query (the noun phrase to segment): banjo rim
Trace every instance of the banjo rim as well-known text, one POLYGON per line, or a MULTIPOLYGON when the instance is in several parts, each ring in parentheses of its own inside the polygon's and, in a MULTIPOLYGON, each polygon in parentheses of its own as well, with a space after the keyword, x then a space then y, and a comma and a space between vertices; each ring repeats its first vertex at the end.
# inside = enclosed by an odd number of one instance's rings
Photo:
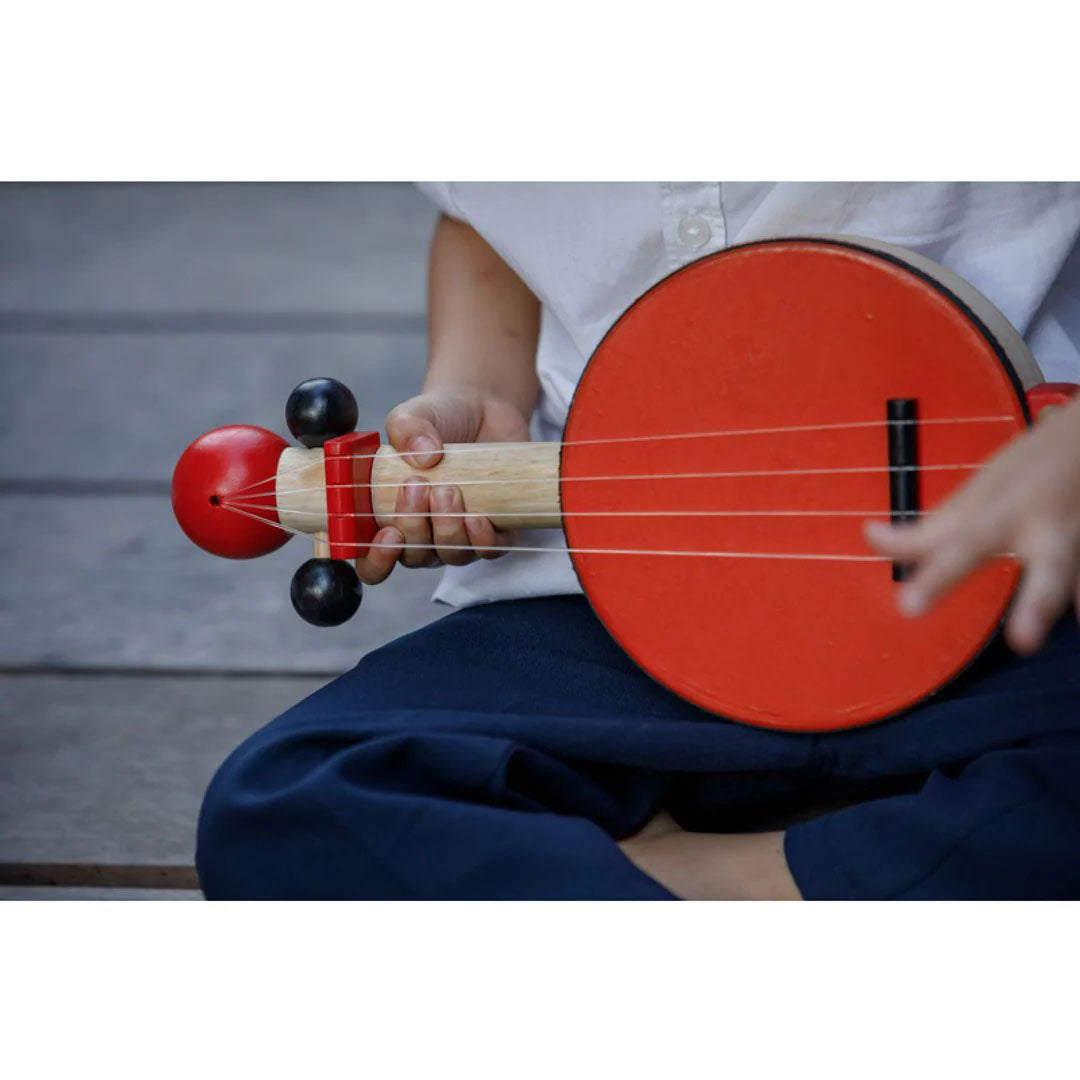
MULTIPOLYGON (((582 389, 596 357, 629 313, 648 297, 686 271, 748 249, 793 245, 822 246, 853 250, 885 261, 930 285, 964 315, 991 348, 1011 384, 1026 427, 1032 423, 1025 390, 1044 381, 1037 362, 1016 329, 987 297, 957 274, 926 257, 895 244, 855 236, 802 234, 766 238, 733 245, 690 261, 659 280, 627 306, 613 322, 594 349, 572 394, 561 442, 566 443, 582 389)), ((616 634, 598 609, 583 577, 581 557, 568 537, 571 564, 580 587, 597 620, 646 675, 662 687, 715 718, 790 733, 818 734, 874 725, 899 717, 917 708, 963 677, 999 638, 1008 606, 963 662, 918 699, 880 714, 854 720, 839 716, 832 722, 816 725, 776 722, 769 716, 735 716, 717 710, 674 687, 644 665, 620 635, 616 634)), ((559 497, 563 505, 563 445, 559 449, 559 497)), ((1008 596, 1015 593, 1015 579, 1008 596)))

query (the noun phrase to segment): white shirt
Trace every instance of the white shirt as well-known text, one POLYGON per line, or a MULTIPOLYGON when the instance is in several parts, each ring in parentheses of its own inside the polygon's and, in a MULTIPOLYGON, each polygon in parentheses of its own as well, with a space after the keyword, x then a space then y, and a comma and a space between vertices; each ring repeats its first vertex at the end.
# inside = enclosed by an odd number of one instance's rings
MULTIPOLYGON (((1025 338, 1048 381, 1080 381, 1080 183, 745 183, 426 183, 418 185, 444 212, 473 226, 527 284, 543 305, 537 361, 541 395, 533 426, 536 439, 560 440, 572 395, 589 356, 618 317, 657 281, 693 260, 735 244, 785 235, 846 234, 886 241, 917 251, 961 275, 994 303, 1025 338)), ((581 592, 567 555, 523 552, 445 570, 434 599, 460 607, 513 598, 581 592)), ((530 531, 522 544, 565 547, 561 530, 530 531)))

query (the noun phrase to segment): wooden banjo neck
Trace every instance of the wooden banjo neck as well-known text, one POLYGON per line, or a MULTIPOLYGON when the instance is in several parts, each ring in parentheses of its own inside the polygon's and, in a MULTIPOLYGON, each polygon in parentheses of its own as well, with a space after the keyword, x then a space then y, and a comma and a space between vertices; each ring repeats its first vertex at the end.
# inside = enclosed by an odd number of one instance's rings
MULTIPOLYGON (((379 446, 370 461, 370 480, 344 492, 355 502, 354 514, 371 514, 376 529, 395 522, 395 503, 400 486, 413 476, 435 485, 459 486, 467 513, 490 517, 499 528, 557 528, 561 523, 559 492, 559 444, 555 442, 447 444, 439 462, 431 468, 415 469, 408 458, 387 445, 379 446)), ((336 489, 328 487, 326 457, 323 448, 286 447, 280 455, 274 486, 274 499, 280 523, 290 530, 313 534, 327 533, 332 523, 328 519, 328 504, 336 489)), ((372 441, 370 433, 356 437, 355 442, 372 441)), ((349 462, 352 466, 363 466, 363 457, 349 462)))
POLYGON ((360 585, 352 564, 365 555, 379 530, 404 516, 395 509, 399 491, 411 477, 461 490, 465 513, 488 517, 500 528, 555 528, 563 524, 560 503, 560 442, 478 443, 446 445, 438 465, 420 470, 408 456, 382 444, 378 432, 354 432, 358 410, 353 394, 337 380, 318 378, 305 381, 292 392, 286 407, 287 425, 301 446, 291 446, 275 432, 251 425, 230 425, 205 433, 187 448, 173 472, 172 499, 175 516, 188 537, 208 552, 228 558, 247 559, 271 553, 297 533, 312 536, 315 557, 301 564, 289 588, 295 610, 307 621, 320 626, 338 625, 352 616, 360 603, 360 585))

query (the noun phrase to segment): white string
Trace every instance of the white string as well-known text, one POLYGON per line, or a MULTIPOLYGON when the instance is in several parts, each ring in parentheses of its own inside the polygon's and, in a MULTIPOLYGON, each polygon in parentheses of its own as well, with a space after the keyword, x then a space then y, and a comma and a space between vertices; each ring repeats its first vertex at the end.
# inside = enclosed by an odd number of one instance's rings
MULTIPOLYGON (((232 493, 232 497, 242 494, 262 485, 276 483, 280 477, 285 476, 300 471, 309 466, 305 465, 294 469, 290 469, 244 486, 232 493)), ((251 497, 262 497, 273 493, 270 491, 261 491, 257 492, 253 492, 251 497)))
MULTIPOLYGON (((767 435, 862 429, 886 426, 965 424, 1015 422, 1016 416, 995 416, 930 418, 924 419, 913 418, 803 425, 719 430, 715 431, 638 436, 611 437, 553 442, 545 442, 544 445, 558 447, 613 444, 762 435, 767 435)), ((444 447, 441 451, 402 451, 402 456, 425 456, 432 453, 454 456, 459 454, 481 452, 503 452, 506 444, 476 444, 455 445, 451 450, 444 447)), ((236 494, 303 470, 314 463, 309 461, 237 490, 236 494)), ((341 460, 361 460, 372 459, 378 456, 377 452, 342 456, 341 460)))
POLYGON ((259 514, 250 513, 233 505, 223 502, 219 505, 223 508, 241 515, 291 534, 311 538, 312 534, 298 528, 286 525, 279 520, 273 520, 259 514))
POLYGON ((380 544, 372 543, 366 546, 390 550, 409 550, 486 551, 537 553, 586 554, 596 555, 603 554, 664 557, 683 556, 736 559, 762 559, 855 562, 891 562, 895 560, 887 556, 809 553, 723 551, 646 549, 588 548, 521 546, 514 545, 506 546, 479 547, 475 545, 421 544, 380 544))
MULTIPOLYGON (((709 471, 705 472, 624 474, 552 477, 548 480, 539 480, 535 477, 519 477, 488 479, 470 479, 447 481, 442 485, 455 487, 480 485, 497 486, 510 484, 588 482, 643 481, 795 476, 866 474, 905 472, 973 471, 983 468, 985 463, 952 463, 954 464, 846 467, 799 469, 709 471)), ((402 487, 402 481, 359 484, 328 484, 275 491, 276 496, 307 493, 318 490, 368 488, 373 489, 402 487)), ((226 497, 231 503, 237 499, 234 493, 226 497)))
MULTIPOLYGON (((350 542, 350 546, 361 546, 388 550, 463 551, 475 552, 584 554, 597 555, 601 554, 670 557, 674 556, 737 559, 764 559, 842 562, 893 562, 893 558, 885 556, 818 553, 721 551, 666 549, 584 548, 529 546, 522 545, 490 546, 404 543, 400 544, 369 543, 365 544, 350 542)), ((227 509, 296 535, 311 536, 301 530, 222 504, 227 509)))
MULTIPOLYGON (((863 510, 633 510, 556 512, 560 518, 595 517, 797 517, 889 517, 891 512, 887 509, 877 508, 863 510)), ((552 514, 551 507, 533 507, 501 512, 481 512, 477 511, 447 512, 436 511, 379 513, 379 519, 435 516, 456 518, 479 517, 494 518, 521 517, 533 514, 552 514)), ((325 511, 280 508, 277 504, 252 504, 244 502, 244 509, 259 509, 286 513, 289 517, 308 516, 325 520, 327 515, 325 511)), ((357 513, 333 514, 342 518, 371 518, 373 513, 357 513)), ((917 516, 916 512, 905 511, 906 516, 917 516)), ((233 504, 224 501, 221 505, 235 508, 233 504)))

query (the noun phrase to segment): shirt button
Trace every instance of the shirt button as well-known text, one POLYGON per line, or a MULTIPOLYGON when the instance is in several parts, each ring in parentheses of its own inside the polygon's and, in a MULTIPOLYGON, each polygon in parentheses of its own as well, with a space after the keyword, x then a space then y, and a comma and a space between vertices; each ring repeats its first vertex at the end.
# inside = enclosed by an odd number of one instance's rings
POLYGON ((680 220, 677 229, 677 233, 680 243, 687 248, 698 249, 707 243, 711 236, 711 229, 706 219, 699 215, 691 215, 680 220))

